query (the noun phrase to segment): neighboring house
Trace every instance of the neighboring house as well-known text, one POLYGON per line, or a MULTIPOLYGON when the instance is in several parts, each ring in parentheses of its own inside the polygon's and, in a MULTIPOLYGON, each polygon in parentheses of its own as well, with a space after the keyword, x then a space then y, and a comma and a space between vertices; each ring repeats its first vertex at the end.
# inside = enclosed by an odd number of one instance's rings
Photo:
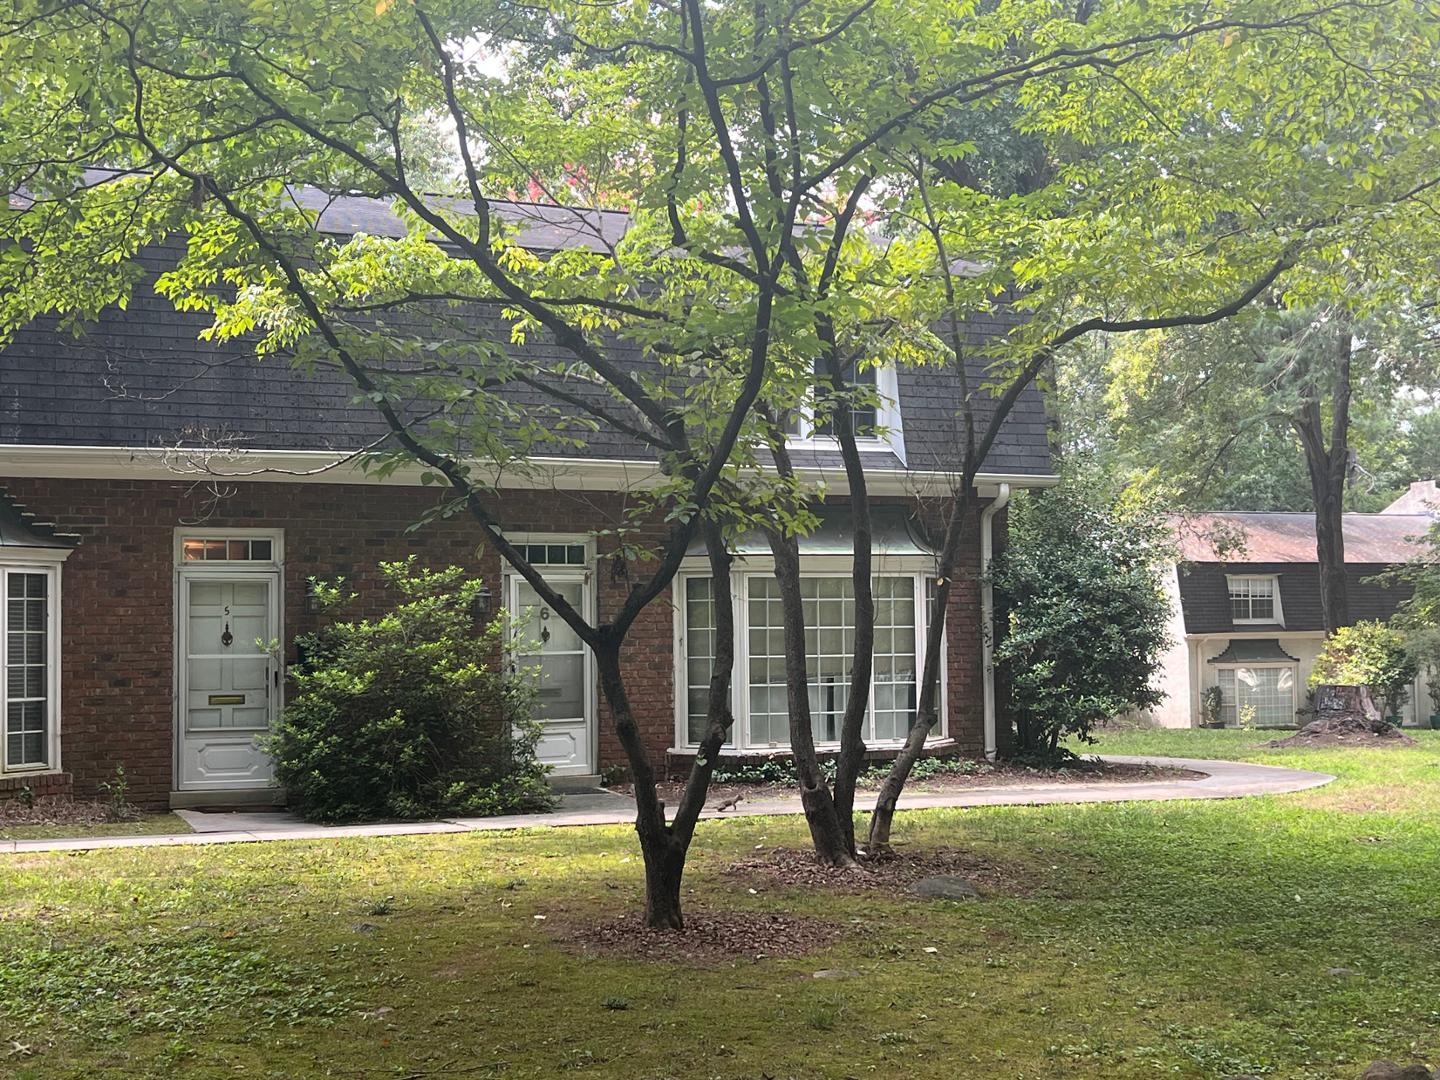
MULTIPOLYGON (((77 340, 46 319, 27 327, 0 356, 0 650, 5 658, 0 793, 72 791, 86 796, 123 764, 134 800, 151 806, 274 800, 273 768, 255 738, 272 726, 284 698, 294 637, 319 625, 307 579, 345 575, 365 611, 380 610, 375 564, 415 553, 425 564, 464 564, 487 581, 491 602, 522 613, 522 639, 543 639, 542 753, 558 775, 585 781, 625 761, 606 719, 588 652, 480 539, 479 527, 460 516, 408 531, 439 498, 414 468, 380 479, 351 464, 316 472, 385 435, 379 418, 334 371, 305 377, 274 358, 261 364, 242 345, 197 342, 204 316, 178 313, 149 286, 175 255, 162 249, 145 254, 148 279, 125 310, 109 309, 77 340), (273 656, 255 643, 281 642, 273 656)), ((911 721, 934 557, 923 523, 931 511, 958 468, 957 378, 942 370, 879 371, 884 434, 864 441, 869 487, 876 500, 878 624, 874 688, 865 739, 872 748, 896 747, 911 721)), ((507 531, 577 607, 603 618, 649 568, 610 557, 628 497, 657 472, 650 452, 604 430, 582 450, 499 480, 498 504, 507 531)), ((977 486, 985 507, 965 541, 964 572, 952 594, 943 717, 934 745, 979 753, 996 747, 992 688, 983 664, 981 550, 1003 541, 1003 503, 1011 489, 1052 483, 1043 401, 1030 389, 1004 428, 977 486)), ((694 751, 714 644, 706 562, 697 546, 670 590, 636 621, 625 654, 631 699, 652 756, 679 765, 694 751)), ((733 753, 777 753, 788 743, 779 606, 767 551, 743 543, 732 582, 738 610, 733 753)), ((834 747, 853 635, 849 534, 839 505, 802 545, 817 742, 834 747)), ((527 245, 542 252, 621 234, 625 215, 516 204, 501 209, 524 224, 527 245)), ((794 438, 796 466, 843 496, 844 478, 833 438, 802 419, 794 438)), ((323 232, 393 234, 401 227, 380 204, 349 197, 329 203, 319 222, 323 232)), ((973 344, 1006 331, 1010 323, 1001 317, 966 328, 973 344)), ((523 348, 556 350, 537 338, 523 348)))
MULTIPOLYGON (((1295 726, 1297 711, 1305 706, 1307 680, 1325 637, 1319 597, 1314 518, 1308 513, 1222 512, 1187 516, 1175 522, 1180 562, 1166 572, 1165 586, 1171 601, 1171 645, 1163 658, 1159 682, 1167 698, 1146 715, 1165 727, 1198 727, 1203 721, 1202 693, 1212 685, 1221 688, 1223 722, 1235 725, 1245 705, 1254 708, 1257 727, 1295 726)), ((1408 588, 1374 582, 1373 577, 1419 553, 1416 542, 1431 524, 1436 503, 1434 482, 1419 483, 1382 513, 1344 515, 1344 533, 1350 613, 1353 620, 1387 620, 1408 596, 1408 588)), ((1423 675, 1412 688, 1402 716, 1408 724, 1427 717, 1430 704, 1423 675)))

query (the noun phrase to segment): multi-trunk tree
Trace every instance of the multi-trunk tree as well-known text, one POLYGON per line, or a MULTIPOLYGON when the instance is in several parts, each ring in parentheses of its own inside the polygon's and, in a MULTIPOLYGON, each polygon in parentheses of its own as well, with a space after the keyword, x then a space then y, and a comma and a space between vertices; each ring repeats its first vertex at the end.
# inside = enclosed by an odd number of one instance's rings
MULTIPOLYGON (((16 0, 0 22, 0 186, 17 196, 0 220, 0 329, 49 311, 82 322, 135 287, 139 251, 179 236, 187 243, 160 285, 179 305, 213 312, 215 336, 254 335, 261 351, 340 368, 384 420, 393 441, 376 468, 417 460, 449 495, 440 512, 463 513, 596 655, 602 690, 634 776, 651 925, 680 926, 680 879, 714 759, 731 723, 727 536, 774 519, 760 493, 790 487, 773 430, 821 372, 844 412, 848 363, 968 363, 976 349, 946 328, 1011 296, 1027 321, 979 351, 987 375, 963 393, 964 462, 948 499, 934 610, 944 612, 977 482, 1007 409, 1065 345, 1088 333, 1186 325, 1231 315, 1294 268, 1342 245, 1367 252, 1414 232, 1440 167, 1429 124, 1437 25, 1401 0, 1320 4, 1289 0, 1094 5, 842 2, 528 6, 465 0, 297 0, 282 7, 215 0, 16 0), (506 538, 489 466, 523 469, 532 454, 586 437, 587 424, 619 430, 658 462, 643 508, 662 528, 634 562, 646 568, 618 610, 588 622, 506 538), (697 534, 711 553, 718 633, 707 730, 674 822, 667 821, 631 711, 620 650, 639 611, 662 595, 697 534), (1045 158, 1014 196, 977 191, 956 111, 994 104, 1045 158), (393 204, 404 235, 333 237, 317 224, 320 193, 358 193, 393 204), (537 247, 499 201, 521 192, 556 205, 575 243, 537 247), (435 147, 415 134, 416 116, 452 132, 460 174, 448 198, 427 195, 435 147), (1376 121, 1334 145, 1332 115, 1361 104, 1376 121), (607 227, 597 207, 626 210, 624 235, 607 227)), ((885 843, 898 790, 936 717, 942 618, 932 619, 916 722, 878 808, 871 839, 885 843)), ((830 857, 850 849, 853 778, 806 804, 830 857)), ((809 494, 795 489, 780 540, 805 527, 809 494)), ((846 715, 845 773, 858 768, 860 713, 846 715)), ((853 496, 864 478, 846 451, 853 496)))

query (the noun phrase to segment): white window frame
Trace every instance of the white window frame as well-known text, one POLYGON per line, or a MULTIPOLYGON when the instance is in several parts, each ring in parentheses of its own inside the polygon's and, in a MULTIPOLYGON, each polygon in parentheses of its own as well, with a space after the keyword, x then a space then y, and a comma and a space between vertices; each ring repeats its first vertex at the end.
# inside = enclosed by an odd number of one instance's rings
MULTIPOLYGON (((858 450, 888 450, 893 452, 904 462, 905 454, 898 385, 898 372, 892 364, 875 368, 877 401, 876 423, 879 433, 855 436, 858 450)), ((838 436, 816 432, 814 420, 814 399, 812 390, 795 411, 797 432, 787 436, 787 447, 797 449, 839 450, 838 436)))
POLYGON ((5 620, 0 626, 0 641, 8 636, 9 575, 13 573, 41 574, 47 577, 46 687, 47 691, 46 740, 46 762, 13 764, 8 761, 9 676, 8 639, 0 651, 0 776, 13 777, 61 772, 61 689, 60 670, 61 648, 61 564, 70 553, 68 549, 35 549, 26 552, 23 560, 0 561, 0 614, 5 620))
MULTIPOLYGON (((731 682, 731 707, 734 720, 729 739, 723 744, 723 753, 789 754, 790 745, 755 741, 751 738, 749 707, 749 579, 773 578, 773 561, 767 558, 748 558, 730 573, 730 593, 735 613, 735 674, 731 682)), ((686 661, 686 582, 693 578, 710 578, 708 566, 703 559, 687 559, 672 584, 673 646, 674 749, 693 752, 699 743, 690 741, 688 727, 688 673, 686 661)), ((876 557, 873 577, 910 577, 914 591, 917 695, 925 664, 925 624, 929 601, 926 582, 935 576, 934 559, 923 556, 876 557)), ((852 561, 849 556, 802 556, 801 578, 849 577, 852 561)), ((941 742, 949 737, 946 663, 940 665, 937 707, 940 719, 926 742, 941 742)), ((904 737, 893 740, 866 740, 870 748, 893 749, 903 745, 904 737)), ((821 752, 838 750, 839 742, 815 742, 821 752)), ((948 646, 948 637, 941 635, 942 657, 948 646)), ((870 702, 873 709, 874 684, 872 679, 870 702)))
MULTIPOLYGON (((1291 670, 1293 677, 1291 688, 1291 708, 1290 721, 1294 721, 1300 702, 1298 691, 1300 684, 1299 664, 1295 662, 1280 661, 1268 662, 1240 662, 1213 665, 1214 671, 1214 685, 1220 688, 1220 672, 1225 671, 1238 672, 1238 670, 1291 670)), ((1239 726, 1239 705, 1238 696, 1235 705, 1235 724, 1225 723, 1225 727, 1239 726)), ((1223 687, 1221 687, 1222 697, 1222 719, 1224 715, 1223 687)), ((1238 676, 1235 681, 1239 683, 1238 676)))
MULTIPOLYGON (((1232 625, 1249 625, 1284 626, 1283 612, 1281 606, 1281 593, 1278 574, 1227 574, 1227 601, 1231 616, 1232 625), (1268 582, 1272 590, 1273 614, 1272 618, 1238 618, 1234 617, 1235 589, 1236 585, 1243 582, 1260 582, 1268 582)), ((1246 600, 1253 602, 1254 596, 1246 596, 1246 600)))

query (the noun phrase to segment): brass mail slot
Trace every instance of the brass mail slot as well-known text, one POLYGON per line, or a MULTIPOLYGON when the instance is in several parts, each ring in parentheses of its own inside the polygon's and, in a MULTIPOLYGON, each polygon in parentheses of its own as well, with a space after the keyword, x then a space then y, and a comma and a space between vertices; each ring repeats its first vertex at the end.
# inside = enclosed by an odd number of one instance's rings
POLYGON ((245 703, 246 698, 244 694, 217 694, 208 696, 208 705, 241 705, 245 703))

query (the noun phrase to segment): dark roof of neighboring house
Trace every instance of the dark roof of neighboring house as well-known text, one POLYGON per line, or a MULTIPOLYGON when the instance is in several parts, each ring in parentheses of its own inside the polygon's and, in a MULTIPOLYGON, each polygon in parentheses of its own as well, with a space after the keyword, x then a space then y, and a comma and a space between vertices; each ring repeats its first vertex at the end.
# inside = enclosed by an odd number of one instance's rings
MULTIPOLYGON (((1324 630, 1321 612, 1318 563, 1306 563, 1280 561, 1228 563, 1200 562, 1180 564, 1178 582, 1186 634, 1267 633, 1324 630), (1227 574, 1277 575, 1279 583, 1281 624, 1234 624, 1227 580, 1227 574)), ((1388 620, 1411 593, 1409 585, 1384 584, 1371 580, 1394 564, 1347 564, 1346 570, 1350 615, 1353 620, 1388 620)))
MULTIPOLYGON (((79 339, 62 330, 52 318, 41 318, 19 331, 0 355, 0 445, 125 446, 127 448, 221 443, 256 450, 357 450, 385 437, 386 428, 369 402, 355 403, 355 389, 340 371, 296 372, 282 358, 256 361, 253 347, 240 340, 217 344, 197 339, 209 320, 203 313, 178 312, 153 290, 154 280, 177 256, 177 250, 158 247, 142 253, 145 278, 124 310, 108 307, 79 339)), ((961 426, 955 414, 959 380, 951 371, 929 368, 904 368, 897 374, 907 468, 924 471, 954 472, 960 466, 961 426)), ((990 453, 985 473, 1052 475, 1044 401, 1033 384, 1021 395, 990 453)), ((646 447, 607 427, 585 435, 586 446, 562 454, 591 459, 651 459, 646 447)), ((566 363, 574 356, 538 334, 521 346, 509 346, 509 329, 492 312, 473 314, 473 323, 489 340, 507 343, 507 346, 531 351, 566 363)), ((338 215, 335 228, 365 226, 377 230, 384 222, 375 200, 341 200, 325 213, 338 215)), ((965 336, 973 346, 1006 333, 1021 317, 1006 307, 965 323, 965 336)), ((840 466, 839 453, 810 449, 793 453, 797 467, 840 466)), ((615 346, 610 354, 637 371, 651 363, 631 346, 615 346)), ((575 235, 571 224, 547 218, 540 236, 558 242, 575 235)), ((903 464, 889 450, 867 454, 867 463, 899 469, 903 464)), ((505 390, 519 403, 547 401, 538 392, 517 385, 505 390)), ((567 384, 574 391, 614 405, 605 390, 587 383, 567 384)), ((972 358, 969 378, 978 386, 984 376, 984 360, 972 358)), ((993 398, 982 397, 976 410, 983 426, 993 409, 993 398)), ((615 226, 606 211, 600 221, 607 232, 615 226)))
MULTIPOLYGON (((490 202, 493 215, 511 229, 520 245, 535 251, 557 251, 581 247, 595 251, 608 251, 624 237, 630 216, 621 210, 498 199, 490 202)), ((333 194, 309 185, 286 185, 287 196, 299 207, 316 213, 315 228, 325 234, 347 236, 361 233, 382 237, 403 237, 408 233, 405 222, 395 209, 396 200, 355 193, 333 194)), ((111 169, 90 168, 83 171, 82 187, 97 186, 135 174, 111 169)), ((437 195, 425 197, 437 210, 459 214, 472 213, 474 205, 465 199, 437 195)), ((10 206, 19 210, 31 205, 32 193, 18 192, 7 197, 10 206)))
MULTIPOLYGON (((1181 559, 1193 562, 1224 562, 1231 565, 1254 563, 1316 563, 1315 515, 1307 513, 1252 512, 1228 511, 1187 515, 1176 519, 1174 526, 1181 559), (1225 540, 1237 537, 1244 546, 1231 550, 1223 550, 1225 540)), ((1420 551, 1415 541, 1433 524, 1433 518, 1427 514, 1387 513, 1375 514, 1345 514, 1343 526, 1347 563, 1379 564, 1405 562, 1420 551)))

